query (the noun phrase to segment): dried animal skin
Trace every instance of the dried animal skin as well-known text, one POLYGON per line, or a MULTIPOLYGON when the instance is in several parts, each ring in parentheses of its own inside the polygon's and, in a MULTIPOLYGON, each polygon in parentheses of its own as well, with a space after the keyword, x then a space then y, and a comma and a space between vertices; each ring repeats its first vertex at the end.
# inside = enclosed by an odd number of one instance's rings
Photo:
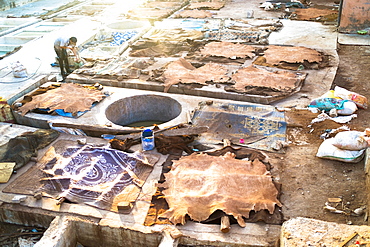
POLYGON ((308 8, 304 9, 297 9, 293 12, 297 15, 297 20, 305 20, 309 21, 310 20, 314 20, 317 18, 329 16, 335 14, 336 14, 337 17, 338 12, 337 10, 325 9, 311 8, 308 8))
POLYGON ((32 101, 29 102, 19 108, 22 115, 24 115, 28 112, 34 109, 46 109, 50 112, 57 109, 62 109, 66 112, 74 114, 78 112, 82 112, 90 109, 93 103, 101 101, 105 96, 101 91, 95 90, 87 89, 80 85, 72 83, 66 83, 57 88, 50 90, 43 94, 32 97, 32 101))
POLYGON ((227 75, 228 69, 221 65, 213 63, 209 63, 199 68, 195 68, 191 63, 182 58, 178 60, 170 63, 167 68, 163 74, 165 87, 165 92, 168 92, 169 88, 173 85, 180 83, 188 84, 195 83, 203 85, 207 85, 206 82, 211 81, 216 83, 219 82, 226 82, 230 79, 227 75))
POLYGON ((171 171, 165 175, 167 181, 162 185, 166 188, 163 192, 170 209, 160 216, 167 217, 174 224, 185 224, 185 216, 188 215, 195 221, 202 221, 207 219, 211 214, 217 210, 223 210, 227 215, 232 215, 242 224, 242 217, 249 218, 250 211, 258 211, 266 209, 272 214, 276 205, 281 206, 277 198, 278 192, 272 181, 272 179, 264 164, 258 160, 252 161, 238 160, 234 158, 234 154, 228 153, 223 156, 216 157, 205 154, 194 154, 183 157, 179 160, 174 162, 171 171))
POLYGON ((253 46, 223 41, 224 42, 212 42, 205 45, 203 49, 201 49, 201 54, 206 55, 215 56, 219 56, 231 58, 233 57, 242 58, 248 57, 251 58, 255 56, 256 55, 252 52, 256 49, 253 46))
POLYGON ((146 38, 151 41, 157 41, 161 42, 166 41, 173 41, 180 42, 188 40, 195 40, 202 39, 204 35, 201 31, 195 30, 172 29, 155 29, 150 35, 150 36, 146 38))
POLYGON ((209 18, 213 16, 214 15, 210 12, 205 10, 199 10, 195 9, 193 10, 186 10, 182 11, 177 14, 177 18, 209 18))
POLYGON ((224 7, 225 3, 223 2, 198 2, 196 3, 192 3, 186 8, 189 9, 207 9, 218 10, 224 7))
POLYGON ((178 7, 182 4, 178 2, 166 2, 158 1, 154 1, 152 2, 148 2, 144 4, 144 7, 149 8, 171 8, 178 7))
POLYGON ((130 10, 129 9, 127 16, 130 18, 142 19, 159 18, 164 18, 170 15, 173 10, 169 8, 167 9, 147 8, 138 8, 130 10))
POLYGON ((322 61, 322 57, 320 53, 313 49, 305 47, 296 47, 280 46, 276 46, 270 45, 264 53, 264 57, 266 58, 266 63, 274 65, 277 65, 282 62, 293 63, 302 63, 306 60, 310 63, 316 62, 318 63, 322 61))
POLYGON ((234 91, 240 92, 244 92, 247 87, 263 87, 270 88, 276 91, 289 92, 296 88, 296 86, 299 82, 305 78, 305 75, 300 73, 299 74, 286 71, 282 71, 270 72, 266 70, 255 67, 251 65, 245 68, 239 70, 231 77, 237 83, 232 87, 234 91))

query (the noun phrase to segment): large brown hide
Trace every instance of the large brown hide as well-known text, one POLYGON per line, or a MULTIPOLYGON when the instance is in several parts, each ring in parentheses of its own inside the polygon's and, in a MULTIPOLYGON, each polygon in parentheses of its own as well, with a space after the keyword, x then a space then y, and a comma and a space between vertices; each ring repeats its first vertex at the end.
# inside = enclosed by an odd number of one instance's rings
POLYGON ((49 112, 53 111, 57 109, 62 109, 66 112, 74 114, 78 112, 83 112, 90 109, 93 103, 101 101, 105 96, 102 92, 98 90, 88 89, 80 85, 72 83, 66 83, 57 88, 50 90, 45 93, 32 97, 32 100, 19 108, 19 111, 24 115, 28 112, 37 108, 42 109, 48 109, 49 112))
POLYGON ((293 18, 299 20, 304 20, 308 21, 312 20, 316 21, 318 20, 320 21, 322 19, 328 21, 332 19, 332 21, 335 21, 338 16, 338 12, 337 10, 327 9, 311 8, 308 8, 304 9, 295 9, 294 14, 296 14, 296 18, 293 18))
POLYGON ((213 63, 209 63, 199 68, 196 68, 190 63, 181 57, 179 60, 172 62, 168 65, 166 70, 163 74, 165 87, 165 92, 167 92, 171 86, 179 83, 190 84, 194 83, 203 85, 207 85, 207 82, 212 82, 216 83, 221 82, 225 82, 229 80, 229 78, 227 75, 228 69, 221 65, 213 63))
POLYGON ((191 3, 188 7, 187 5, 187 9, 203 9, 218 10, 225 6, 225 2, 194 2, 196 3, 191 3))
POLYGON ((211 56, 218 56, 232 58, 232 57, 239 58, 244 58, 246 57, 251 58, 255 56, 256 55, 252 52, 256 49, 253 46, 223 41, 224 42, 212 42, 205 45, 203 49, 201 49, 201 54, 211 56))
POLYGON ((274 65, 277 65, 282 62, 293 63, 302 63, 306 60, 310 63, 316 62, 319 63, 322 61, 322 57, 320 53, 313 49, 305 47, 278 46, 270 45, 264 53, 264 57, 266 58, 266 63, 274 65))
POLYGON ((180 42, 188 40, 197 40, 202 39, 204 35, 201 31, 195 30, 172 29, 156 29, 152 31, 148 37, 144 37, 151 41, 157 41, 161 42, 166 41, 173 41, 180 42))
POLYGON ((280 71, 271 72, 264 69, 256 67, 252 65, 245 68, 238 70, 232 77, 233 80, 235 80, 235 85, 231 87, 232 91, 240 92, 241 93, 246 92, 246 87, 262 87, 285 93, 289 93, 293 91, 305 78, 307 74, 301 73, 294 73, 287 71, 280 71))
POLYGON ((232 215, 242 227, 244 223, 243 217, 249 218, 249 214, 252 210, 256 212, 267 209, 270 214, 274 213, 275 205, 282 206, 277 197, 279 192, 274 185, 270 174, 263 163, 258 160, 250 161, 235 159, 233 154, 228 153, 223 156, 210 156, 206 154, 193 154, 183 157, 179 160, 174 162, 171 171, 165 175, 166 181, 163 185, 165 189, 163 193, 170 209, 161 215, 168 218, 174 224, 185 224, 185 216, 189 215, 192 220, 199 221, 205 221, 215 210, 221 210, 228 215, 232 215))
POLYGON ((204 10, 199 10, 195 9, 193 10, 184 10, 178 13, 176 17, 179 18, 209 18, 213 16, 213 15, 210 11, 204 10))

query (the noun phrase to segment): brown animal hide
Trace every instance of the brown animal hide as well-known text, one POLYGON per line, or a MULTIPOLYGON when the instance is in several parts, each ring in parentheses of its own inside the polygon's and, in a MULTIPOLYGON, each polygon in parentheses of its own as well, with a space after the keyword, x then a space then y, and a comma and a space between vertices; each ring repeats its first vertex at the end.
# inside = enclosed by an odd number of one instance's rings
POLYGON ((296 89, 299 84, 306 78, 306 74, 300 73, 294 73, 287 71, 279 71, 271 72, 264 69, 258 68, 252 65, 245 68, 239 70, 231 77, 236 83, 235 85, 230 87, 231 91, 235 91, 240 93, 247 92, 247 87, 261 87, 269 89, 273 91, 278 91, 284 93, 289 93, 296 89))
POLYGON ((185 216, 188 215, 195 221, 205 221, 215 210, 221 210, 228 215, 232 215, 238 222, 242 226, 244 222, 243 217, 248 218, 251 211, 268 210, 271 215, 274 211, 276 205, 281 207, 281 203, 277 200, 278 192, 272 181, 272 178, 263 163, 258 160, 252 161, 238 160, 234 158, 234 154, 228 153, 223 156, 217 157, 204 154, 194 154, 183 157, 179 160, 174 162, 171 171, 165 175, 166 181, 163 185, 165 189, 163 193, 170 209, 161 215, 168 218, 174 224, 185 224, 185 216))
POLYGON ((150 33, 149 37, 145 37, 149 40, 152 41, 160 41, 158 42, 165 41, 173 41, 180 42, 188 40, 198 40, 202 39, 204 35, 201 31, 195 30, 172 29, 171 29, 155 29, 154 31, 150 33))
POLYGON ((174 55, 179 52, 188 49, 185 45, 180 44, 164 43, 158 43, 160 44, 148 42, 146 43, 149 43, 147 47, 145 47, 145 44, 136 47, 134 46, 130 47, 133 49, 130 52, 130 56, 135 57, 168 57, 172 55, 174 55))
POLYGON ((194 141, 194 136, 166 136, 162 134, 160 134, 155 136, 155 145, 158 152, 162 154, 174 154, 181 155, 184 151, 189 154, 193 152, 191 148, 187 146, 190 143, 194 141))
POLYGON ((198 2, 196 3, 192 3, 186 8, 189 9, 203 9, 218 10, 225 6, 225 2, 198 2))
POLYGON ((235 43, 229 42, 224 42, 212 42, 205 45, 203 49, 201 49, 201 54, 211 56, 218 56, 232 58, 232 57, 239 58, 244 58, 246 57, 251 58, 255 56, 256 55, 252 52, 256 49, 253 46, 235 43))
POLYGON ((170 63, 165 71, 162 76, 164 78, 165 90, 163 91, 167 92, 171 86, 179 83, 190 84, 194 83, 202 85, 207 85, 207 82, 212 82, 216 83, 221 82, 226 82, 230 79, 227 75, 228 69, 221 65, 213 63, 209 63, 199 68, 196 68, 190 63, 181 57, 179 60, 170 63))
POLYGON ((179 2, 170 2, 158 1, 154 1, 152 2, 148 2, 143 5, 147 8, 175 8, 181 6, 181 3, 179 2))
POLYGON ((173 11, 174 10, 169 8, 163 9, 151 8, 147 8, 143 7, 145 8, 136 8, 128 11, 127 16, 129 18, 142 20, 143 19, 153 19, 158 18, 156 19, 164 18, 168 17, 173 11))
POLYGON ((296 13, 296 18, 294 19, 300 20, 304 20, 308 21, 313 20, 319 20, 324 19, 328 21, 335 21, 338 16, 338 12, 337 10, 327 9, 309 8, 305 8, 307 9, 296 9, 294 12, 295 15, 296 13))
POLYGON ((37 108, 42 109, 48 109, 49 112, 53 111, 57 109, 62 109, 66 112, 74 114, 88 110, 91 108, 93 103, 101 101, 105 96, 100 90, 94 90, 85 88, 80 85, 72 83, 66 83, 57 88, 50 90, 43 94, 32 97, 32 100, 19 108, 19 111, 24 115, 28 112, 37 108))
POLYGON ((176 17, 179 18, 209 18, 213 16, 214 15, 210 12, 205 10, 199 10, 195 9, 193 10, 185 10, 178 13, 176 17))
POLYGON ((266 59, 266 63, 274 65, 277 65, 282 62, 293 63, 302 63, 307 60, 310 64, 314 62, 319 63, 322 61, 322 57, 320 53, 313 49, 305 47, 298 47, 280 46, 276 46, 272 45, 264 52, 264 56, 266 59))

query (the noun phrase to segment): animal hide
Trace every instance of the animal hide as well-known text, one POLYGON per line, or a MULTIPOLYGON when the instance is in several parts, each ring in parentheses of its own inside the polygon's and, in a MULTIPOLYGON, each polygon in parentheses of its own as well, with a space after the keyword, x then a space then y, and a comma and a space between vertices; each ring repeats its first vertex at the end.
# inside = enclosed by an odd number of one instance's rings
POLYGON ((115 149, 96 147, 86 145, 82 147, 78 146, 65 146, 62 151, 57 150, 53 147, 50 148, 40 162, 44 165, 43 170, 46 176, 40 180, 45 185, 42 189, 47 195, 54 196, 61 198, 63 197, 73 202, 82 203, 106 210, 117 211, 119 202, 131 202, 135 201, 140 192, 142 186, 152 170, 152 166, 144 156, 138 153, 129 154, 115 149))
POLYGON ((338 16, 338 12, 337 10, 327 9, 309 8, 305 8, 307 9, 296 9, 294 12, 295 15, 296 13, 296 18, 294 19, 300 20, 304 20, 309 21, 316 20, 314 21, 325 19, 323 20, 331 21, 335 21, 338 16))
POLYGON ((188 84, 196 83, 202 85, 207 85, 207 82, 212 82, 216 83, 221 82, 226 82, 230 79, 227 75, 228 69, 221 65, 213 63, 209 63, 201 67, 196 68, 190 63, 181 57, 179 60, 170 63, 165 71, 162 76, 164 78, 165 90, 163 91, 167 92, 171 86, 179 83, 188 84))
POLYGON ((189 9, 205 9, 214 10, 218 10, 224 7, 225 3, 226 2, 194 2, 196 3, 192 3, 186 8, 189 9))
POLYGON ((140 19, 138 20, 147 19, 159 19, 168 17, 173 11, 173 9, 167 8, 163 9, 153 8, 148 8, 142 7, 144 8, 136 8, 128 11, 127 16, 128 18, 135 19, 140 19))
POLYGON ((206 56, 218 56, 231 58, 235 57, 236 58, 247 58, 245 57, 251 58, 255 56, 256 55, 252 52, 256 49, 253 46, 235 43, 229 42, 213 42, 206 44, 202 50, 201 48, 201 54, 205 55, 206 56))
POLYGON ((185 224, 185 216, 189 215, 192 220, 197 221, 205 221, 215 210, 221 210, 228 215, 232 215, 242 227, 244 222, 243 217, 248 218, 251 211, 267 210, 271 215, 274 211, 275 205, 282 206, 277 197, 279 192, 274 185, 270 174, 263 163, 258 160, 252 161, 238 160, 234 158, 234 154, 228 153, 223 156, 217 157, 204 154, 194 154, 183 157, 179 160, 174 162, 171 171, 165 175, 166 181, 163 185, 165 189, 163 193, 170 208, 160 216, 167 217, 174 224, 185 224))
POLYGON ((179 18, 210 18, 214 15, 209 11, 205 10, 199 10, 196 9, 192 10, 184 10, 178 13, 176 17, 179 18))
POLYGON ((306 74, 302 73, 294 73, 287 71, 279 71, 271 72, 264 69, 256 67, 252 65, 245 68, 239 70, 231 77, 235 81, 235 85, 228 88, 229 91, 233 91, 241 93, 246 92, 248 87, 258 87, 273 90, 271 91, 278 92, 288 94, 292 92, 305 80, 306 74))
POLYGON ((155 29, 154 31, 150 33, 148 37, 144 37, 151 41, 156 41, 160 42, 167 41, 173 41, 180 42, 188 40, 200 40, 202 39, 204 35, 201 31, 195 30, 172 29, 171 29, 155 29))
POLYGON ((274 65, 277 65, 282 62, 293 63, 302 63, 307 60, 310 64, 314 62, 319 63, 322 61, 322 57, 320 53, 313 49, 305 47, 298 47, 280 46, 276 46, 272 45, 264 52, 264 56, 266 59, 266 63, 274 65))
POLYGON ((48 91, 42 94, 34 96, 30 102, 28 102, 19 108, 22 115, 24 115, 28 112, 35 109, 44 109, 50 112, 58 109, 62 109, 66 112, 75 115, 79 112, 83 112, 89 110, 92 106, 94 102, 98 102, 102 100, 105 96, 100 90, 90 89, 85 88, 80 85, 72 83, 66 83, 57 88, 48 91))

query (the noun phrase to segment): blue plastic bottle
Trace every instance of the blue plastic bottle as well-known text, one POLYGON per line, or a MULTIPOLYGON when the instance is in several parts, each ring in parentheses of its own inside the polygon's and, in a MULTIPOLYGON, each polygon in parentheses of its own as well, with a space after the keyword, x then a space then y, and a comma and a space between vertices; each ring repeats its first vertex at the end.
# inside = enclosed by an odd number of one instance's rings
POLYGON ((142 140, 142 147, 144 151, 151 150, 153 150, 155 146, 154 139, 154 135, 152 130, 150 129, 145 129, 142 133, 141 142, 142 140))

